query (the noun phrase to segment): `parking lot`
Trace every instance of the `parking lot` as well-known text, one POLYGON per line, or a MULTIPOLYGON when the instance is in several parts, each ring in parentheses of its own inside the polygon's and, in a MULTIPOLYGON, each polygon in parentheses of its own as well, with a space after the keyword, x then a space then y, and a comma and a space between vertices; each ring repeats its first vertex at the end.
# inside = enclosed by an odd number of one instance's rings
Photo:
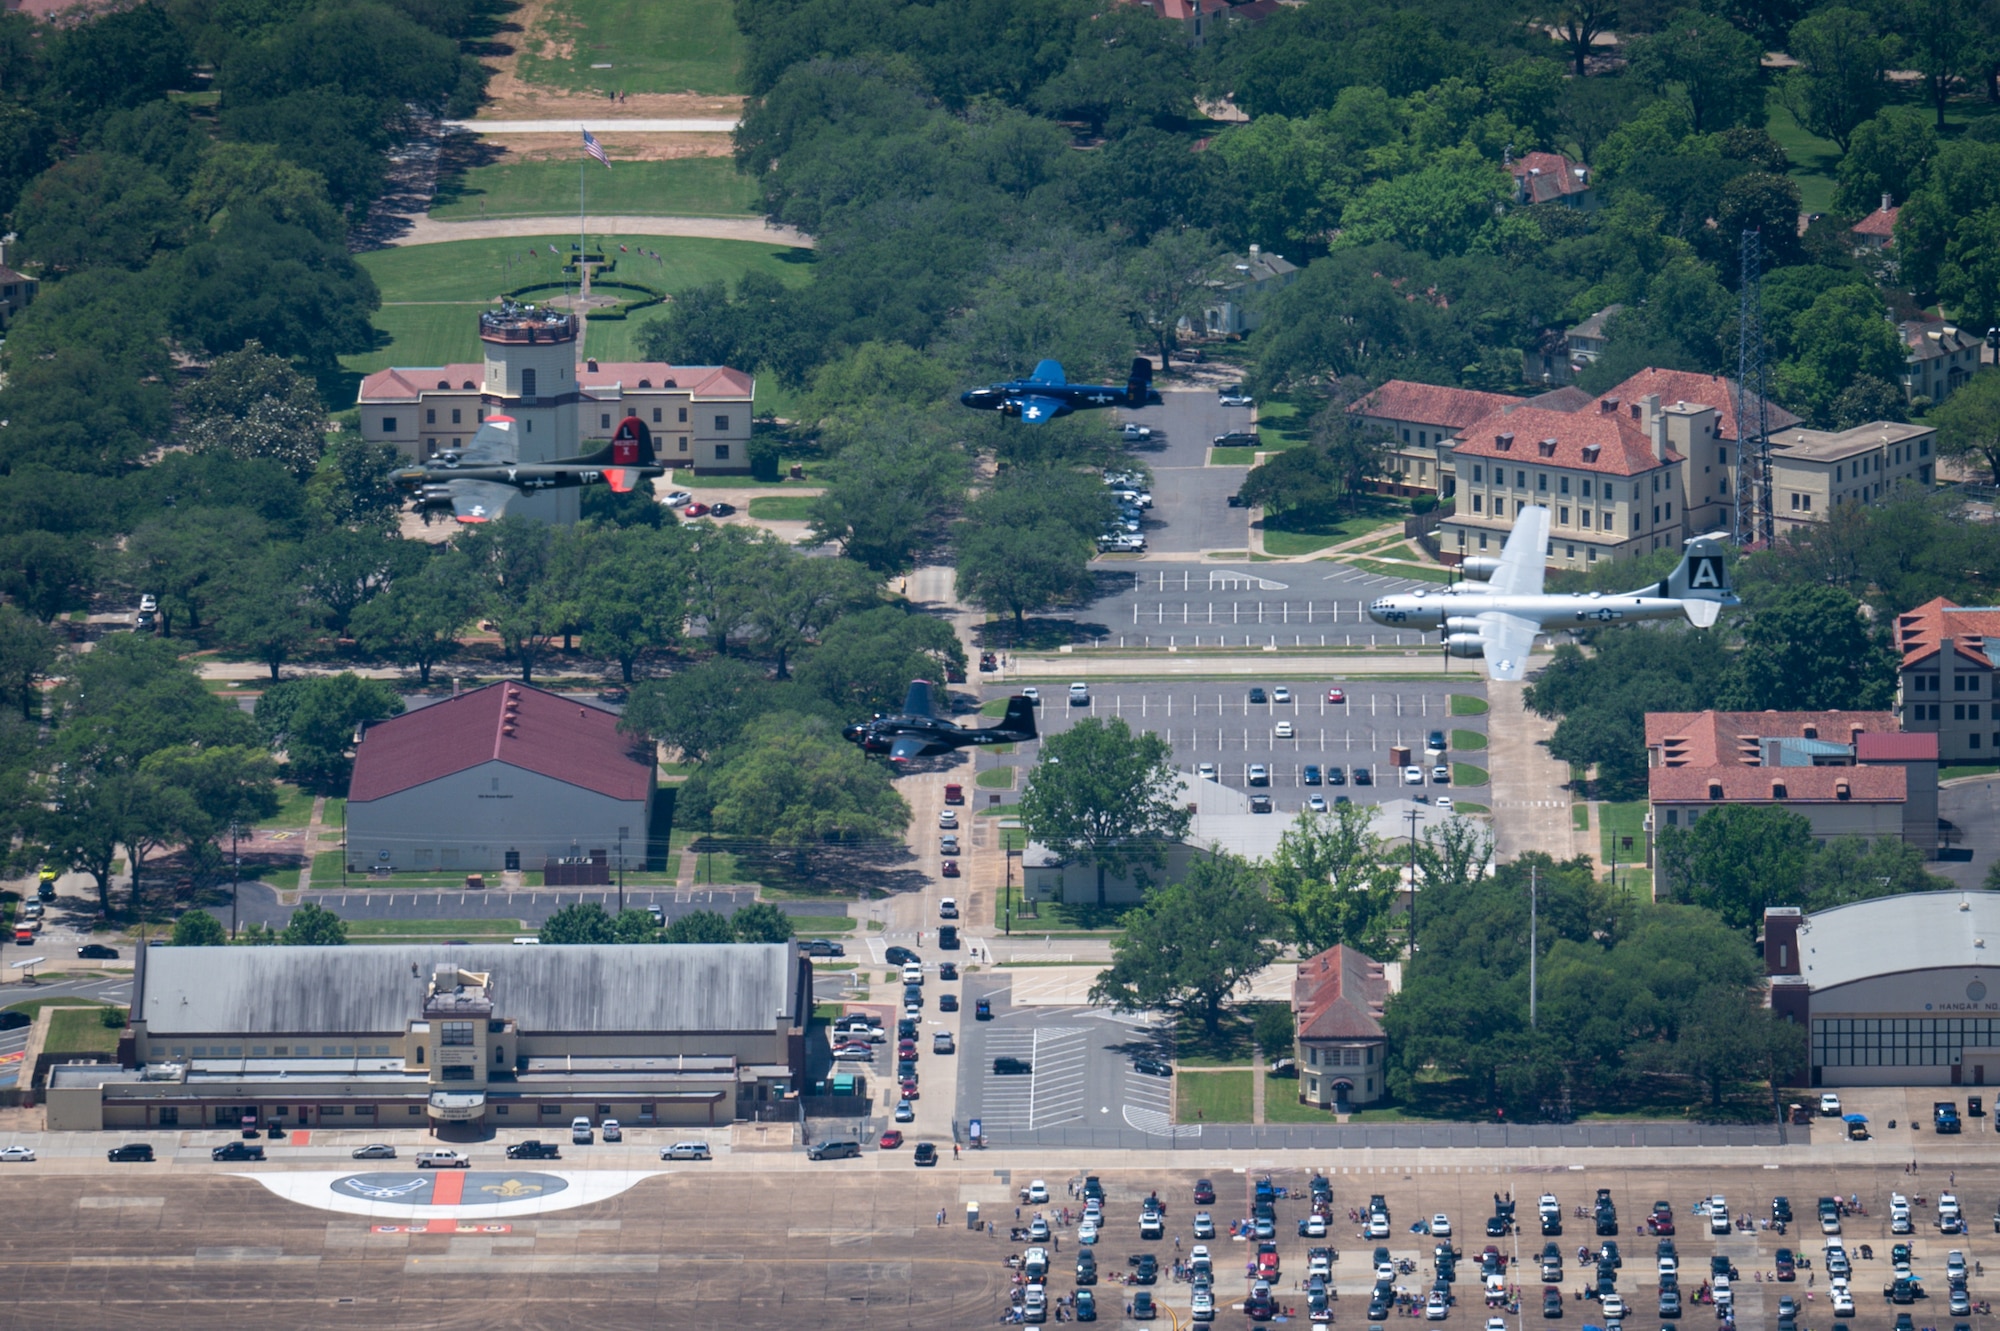
POLYGON ((1106 630, 1103 646, 1176 647, 1248 646, 1253 647, 1437 647, 1436 636, 1386 628, 1367 618, 1366 603, 1380 596, 1423 588, 1430 584, 1367 572, 1342 565, 1315 562, 1256 568, 1169 564, 1116 565, 1122 577, 1118 590, 1095 601, 1085 617, 1106 630))
POLYGON ((1249 469, 1243 466, 1215 467, 1206 466, 1211 440, 1222 432, 1251 429, 1251 409, 1221 406, 1214 391, 1166 390, 1161 404, 1138 411, 1119 410, 1115 414, 1118 424, 1129 421, 1155 429, 1156 438, 1133 448, 1133 457, 1151 469, 1154 504, 1144 528, 1151 551, 1173 553, 1247 549, 1249 509, 1229 507, 1228 497, 1239 489, 1249 469))
MULTIPOLYGON (((1486 768, 1485 746, 1465 743, 1470 734, 1485 739, 1486 715, 1451 716, 1449 699, 1454 693, 1484 698, 1484 684, 1470 679, 1449 685, 1439 682, 1333 684, 1315 681, 1262 684, 1265 702, 1250 702, 1250 683, 1160 682, 1092 685, 1088 706, 1071 706, 1065 687, 1046 687, 1037 724, 1042 736, 1061 733, 1084 717, 1121 718, 1131 727, 1159 733, 1172 747, 1176 766, 1193 775, 1206 763, 1215 765, 1217 781, 1234 788, 1249 789, 1249 767, 1264 764, 1270 790, 1294 793, 1293 807, 1307 794, 1305 767, 1341 768, 1346 785, 1317 787, 1329 800, 1342 793, 1358 803, 1400 798, 1411 791, 1390 768, 1391 747, 1408 746, 1418 764, 1431 731, 1445 732, 1449 762, 1486 768), (1369 769, 1372 784, 1354 786, 1351 774, 1358 767, 1369 769), (1329 702, 1329 689, 1339 688, 1345 701, 1329 702), (1279 737, 1281 722, 1291 725, 1291 738, 1279 737), (1276 701, 1280 686, 1289 692, 1289 701, 1276 701)), ((1034 764, 1039 740, 1010 755, 978 754, 979 768, 1034 764)), ((987 696, 1004 697, 1009 690, 994 687, 987 696)))

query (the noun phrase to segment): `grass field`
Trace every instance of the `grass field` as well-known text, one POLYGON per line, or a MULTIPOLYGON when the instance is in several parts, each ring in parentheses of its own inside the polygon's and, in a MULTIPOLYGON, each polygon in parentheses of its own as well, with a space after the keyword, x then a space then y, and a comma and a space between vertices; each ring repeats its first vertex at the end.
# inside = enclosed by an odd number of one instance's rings
POLYGON ((1016 770, 1011 766, 1000 766, 980 771, 975 779, 975 785, 981 789, 1002 790, 1012 789, 1016 770))
POLYGON ((1341 517, 1299 514, 1295 513, 1265 520, 1264 545, 1267 552, 1276 555, 1291 555, 1312 553, 1332 545, 1358 538, 1383 525, 1385 520, 1381 511, 1372 508, 1368 511, 1341 517))
POLYGON ((1571 809, 1573 829, 1579 831, 1588 831, 1590 818, 1588 804, 1574 804, 1571 809))
POLYGON ((83 1008, 69 1008, 53 1012, 45 1050, 51 1052, 70 1053, 89 1052, 116 1053, 120 1028, 105 1025, 100 1015, 101 1007, 83 1008))
POLYGON ((748 509, 750 517, 772 520, 806 521, 810 519, 812 506, 816 500, 814 496, 790 495, 786 496, 761 496, 750 499, 748 509))
POLYGON ((516 68, 524 81, 567 90, 597 92, 729 94, 739 92, 743 42, 730 4, 703 4, 700 0, 556 0, 545 27, 532 34, 516 68))
POLYGON ((1599 863, 1608 867, 1613 860, 1614 838, 1616 847, 1616 859, 1622 864, 1645 861, 1645 841, 1643 824, 1648 808, 1647 800, 1604 802, 1597 807, 1601 834, 1599 863), (1623 841, 1627 837, 1632 838, 1632 848, 1626 848, 1623 841))
POLYGON ((280 782, 277 787, 280 803, 277 813, 259 823, 258 826, 281 828, 304 827, 308 825, 314 796, 291 783, 280 782))
POLYGON ((1208 465, 1219 466, 1249 466, 1255 463, 1258 449, 1246 447, 1210 447, 1209 452, 1208 465))
POLYGON ((1178 1122, 1185 1124, 1200 1122, 1246 1123, 1251 1121, 1253 1112, 1253 1074, 1246 1070, 1218 1072, 1180 1072, 1177 1076, 1178 1122))
POLYGON ((113 1005, 96 1000, 77 997, 51 997, 30 999, 9 1005, 4 1010, 10 1012, 20 1012, 33 1016, 38 1015, 43 1008, 52 1006, 69 1007, 92 1005, 101 1007, 113 1005))
POLYGON ((1450 743, 1455 750, 1484 750, 1488 743, 1487 736, 1482 732, 1459 729, 1455 729, 1450 732, 1450 743))
POLYGON ((1386 576, 1443 584, 1451 582, 1451 572, 1442 568, 1416 563, 1389 563, 1366 559, 1343 558, 1343 562, 1364 572, 1386 576))
MULTIPOLYGON (((562 279, 559 256, 548 252, 554 243, 565 257, 572 240, 567 234, 526 238, 461 241, 387 249, 359 256, 379 287, 383 304, 373 322, 389 341, 377 350, 342 358, 347 371, 363 374, 391 366, 426 366, 480 360, 476 312, 506 289, 562 279)), ((627 253, 613 276, 672 291, 716 280, 733 281, 748 271, 763 271, 793 286, 811 280, 811 263, 797 260, 790 247, 698 238, 591 236, 591 243, 615 254, 618 243, 655 250, 664 257, 659 263, 627 253)), ((637 333, 653 310, 634 319, 596 322, 586 331, 586 353, 604 359, 631 359, 637 333)))
POLYGON ((1330 1124, 1336 1121, 1332 1111, 1300 1103, 1298 1098, 1299 1084, 1298 1079, 1287 1077, 1283 1078, 1266 1076, 1265 1119, 1267 1123, 1289 1123, 1330 1124))
POLYGON ((1453 783, 1460 786, 1484 786, 1489 784, 1490 776, 1486 769, 1471 764, 1454 762, 1452 766, 1453 783))
MULTIPOLYGON (((585 204, 590 212, 601 215, 748 216, 760 213, 755 181, 739 172, 729 156, 656 161, 615 159, 611 171, 597 168, 584 174, 585 204)), ((579 175, 576 163, 557 160, 524 160, 474 167, 440 182, 430 216, 443 220, 577 214, 579 175)))
POLYGON ((1489 712, 1489 703, 1484 699, 1470 694, 1451 694, 1450 699, 1450 716, 1461 716, 1483 715, 1489 712))
POLYGON ((1832 211, 1837 184, 1834 174, 1842 154, 1832 141, 1819 138, 1799 126, 1790 114, 1772 97, 1766 129, 1785 150, 1791 162, 1790 177, 1799 187, 1802 209, 1808 213, 1832 211))

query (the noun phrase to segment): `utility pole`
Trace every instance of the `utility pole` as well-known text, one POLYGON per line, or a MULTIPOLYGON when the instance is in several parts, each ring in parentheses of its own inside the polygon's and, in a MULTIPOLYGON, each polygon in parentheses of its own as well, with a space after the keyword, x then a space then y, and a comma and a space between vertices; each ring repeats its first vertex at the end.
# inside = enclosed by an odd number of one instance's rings
POLYGON ((1417 881, 1416 874, 1417 824, 1421 816, 1421 811, 1413 806, 1408 815, 1410 822, 1409 887, 1409 921, 1410 953, 1413 961, 1417 948, 1417 881))
POLYGON ((1739 305, 1739 359, 1736 398, 1736 490, 1731 534, 1739 550, 1755 543, 1769 544, 1775 537, 1771 485, 1767 371, 1764 336, 1761 326, 1761 235, 1756 229, 1745 229, 1741 234, 1739 305))
POLYGON ((626 908, 623 851, 623 845, 627 829, 622 826, 619 830, 618 845, 618 900, 619 912, 621 916, 626 908))
POLYGON ((1538 866, 1531 865, 1530 989, 1529 1001, 1531 1030, 1537 1028, 1538 965, 1537 935, 1538 915, 1538 866))
POLYGON ((232 821, 230 830, 232 841, 232 880, 230 937, 232 942, 236 939, 238 924, 238 911, 237 900, 240 881, 240 855, 239 851, 240 825, 232 821))
POLYGON ((1011 875, 1013 851, 1012 847, 1003 847, 1006 869, 1006 875, 1004 891, 1004 929, 1006 936, 1011 937, 1012 905, 1012 879, 1011 875))

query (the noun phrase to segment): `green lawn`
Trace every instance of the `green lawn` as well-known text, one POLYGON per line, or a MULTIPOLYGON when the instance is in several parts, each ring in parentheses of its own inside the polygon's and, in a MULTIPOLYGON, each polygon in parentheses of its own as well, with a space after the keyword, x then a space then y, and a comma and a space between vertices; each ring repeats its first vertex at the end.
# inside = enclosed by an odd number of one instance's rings
MULTIPOLYGON (((479 308, 511 288, 563 279, 560 265, 574 237, 560 234, 516 239, 472 240, 385 249, 358 258, 376 280, 384 304, 373 320, 390 344, 371 352, 342 358, 347 370, 363 374, 391 366, 417 367, 480 360, 476 315, 479 308), (561 255, 549 253, 549 244, 556 244, 561 255)), ((796 261, 789 247, 748 242, 690 238, 604 236, 592 233, 590 243, 614 254, 619 243, 629 246, 613 276, 672 291, 716 280, 733 281, 749 271, 760 271, 795 286, 811 280, 811 263, 796 261), (657 262, 633 253, 640 245, 664 256, 657 262)), ((598 321, 585 332, 587 353, 605 359, 630 359, 637 332, 655 311, 644 311, 635 319, 598 321)))
POLYGON ((1487 769, 1471 764, 1453 762, 1452 767, 1452 775, 1453 783, 1458 786, 1486 786, 1491 782, 1487 769))
POLYGON ((748 506, 749 516, 762 519, 800 521, 809 520, 816 496, 786 495, 782 496, 760 496, 751 499, 748 506))
POLYGON ((1453 729, 1450 733, 1450 741, 1453 748, 1460 751, 1485 749, 1488 744, 1488 738, 1483 732, 1461 729, 1453 729))
POLYGON ((1839 148, 1832 141, 1820 138, 1801 128, 1775 96, 1771 99, 1766 129, 1785 150, 1791 162, 1790 177, 1799 187, 1802 211, 1810 212, 1832 212, 1837 185, 1835 174, 1841 155, 1839 148))
POLYGON ((816 936, 831 933, 852 933, 857 923, 851 916, 823 916, 791 916, 790 920, 795 933, 800 936, 816 936))
POLYGON ((1273 398, 1258 403, 1256 428, 1261 447, 1267 451, 1281 451, 1310 444, 1310 419, 1299 415, 1296 403, 1280 398, 1273 398))
POLYGON ((525 81, 573 91, 606 92, 728 94, 742 91, 739 80, 744 40, 735 22, 733 6, 690 0, 559 0, 550 11, 543 42, 532 39, 518 61, 518 72, 525 81))
POLYGON ((1574 804, 1571 809, 1573 829, 1579 831, 1588 831, 1590 818, 1588 804, 1574 804))
POLYGON ((1465 801, 1454 801, 1454 813, 1470 815, 1474 814, 1485 815, 1491 812, 1490 807, 1481 803, 1465 801))
POLYGON ((1210 447, 1209 452, 1208 465, 1219 466, 1249 466, 1254 465, 1258 449, 1247 447, 1210 447))
POLYGON ((93 1052, 113 1053, 117 1051, 120 1028, 105 1025, 100 1015, 102 1006, 84 1009, 68 1008, 52 1013, 49 1033, 44 1048, 48 1052, 71 1053, 93 1052))
POLYGON ((485 941, 503 941, 537 932, 517 919, 459 919, 455 920, 363 920, 346 922, 350 942, 369 942, 422 941, 434 938, 460 938, 485 941))
POLYGON ((1264 526, 1264 544, 1267 552, 1279 555, 1309 554, 1332 545, 1358 538, 1383 525, 1384 519, 1379 509, 1340 517, 1333 517, 1291 512, 1276 518, 1266 518, 1264 526))
MULTIPOLYGON (((730 157, 681 158, 664 161, 615 159, 609 172, 595 165, 583 175, 584 201, 590 213, 605 215, 750 216, 761 213, 755 181, 739 172, 730 157)), ((430 216, 443 220, 578 214, 579 173, 575 161, 525 160, 471 168, 441 183, 430 216)))
POLYGON ((78 997, 50 997, 25 1000, 8 1006, 4 1010, 10 1012, 22 1012, 32 1017, 38 1014, 43 1008, 52 1006, 71 1007, 83 1005, 113 1006, 98 1000, 78 997))
POLYGON ((1253 1074, 1247 1070, 1220 1072, 1178 1072, 1177 1077, 1178 1122, 1185 1124, 1200 1122, 1249 1123, 1253 1115, 1253 1074))
POLYGON ((979 772, 975 779, 975 785, 983 789, 1006 790, 1014 786, 1015 769, 1011 766, 999 766, 979 772))
POLYGON ((315 796, 290 783, 280 782, 277 787, 280 803, 277 813, 261 822, 257 826, 272 828, 304 828, 309 822, 315 796))
POLYGON ((1644 800, 1620 802, 1604 802, 1597 805, 1601 835, 1599 864, 1607 867, 1612 863, 1615 837, 1616 859, 1622 864, 1637 862, 1643 865, 1645 853, 1644 819, 1648 810, 1648 802, 1644 800), (1626 837, 1632 838, 1632 847, 1628 850, 1623 843, 1626 837))
POLYGON ((985 817, 1012 817, 1018 814, 1018 804, 1004 804, 979 809, 976 816, 985 817))
POLYGON ((1939 780, 1993 775, 2000 772, 2000 765, 1956 764, 1944 764, 1939 767, 1939 780))
POLYGON ((1489 703, 1484 699, 1474 695, 1453 693, 1450 697, 1450 716, 1467 716, 1487 714, 1490 710, 1489 703))
POLYGON ((1265 1117, 1267 1123, 1333 1124, 1336 1120, 1332 1111, 1300 1103, 1299 1099, 1300 1083, 1296 1078, 1267 1076, 1265 1094, 1265 1117))

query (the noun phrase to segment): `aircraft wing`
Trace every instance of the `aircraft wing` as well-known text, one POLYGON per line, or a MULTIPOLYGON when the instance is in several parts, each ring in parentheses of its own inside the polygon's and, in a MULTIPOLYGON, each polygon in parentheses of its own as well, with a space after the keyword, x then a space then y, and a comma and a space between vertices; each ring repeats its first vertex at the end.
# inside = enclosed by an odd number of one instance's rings
MULTIPOLYGON (((1516 682, 1522 679, 1540 626, 1532 620, 1502 612, 1490 611, 1478 615, 1479 631, 1489 676, 1493 681, 1516 682)), ((1514 538, 1509 539, 1510 550, 1514 538)))
POLYGON ((1025 422, 1036 423, 1051 419, 1060 414, 1066 409, 1066 404, 1060 398, 1038 395, 1024 395, 1016 399, 1019 405, 1020 419, 1025 422))
POLYGON ((460 466, 482 466, 509 465, 518 462, 518 440, 514 432, 515 423, 512 418, 495 416, 482 423, 461 456, 460 466))
POLYGON ((1031 377, 1031 382, 1053 385, 1062 385, 1066 383, 1065 373, 1060 363, 1052 359, 1044 359, 1038 363, 1031 377))
POLYGON ((921 756, 925 747, 925 742, 922 738, 914 736, 901 736, 892 743, 888 756, 891 762, 906 762, 921 756))
POLYGON ((1543 593, 1549 530, 1549 509, 1540 505, 1521 509, 1501 554, 1498 572, 1489 580, 1488 589, 1495 594, 1537 596, 1543 593))
POLYGON ((912 680, 908 687, 903 710, 908 716, 931 717, 935 715, 932 700, 932 684, 924 680, 912 680))
POLYGON ((460 523, 479 523, 496 520, 503 514, 507 506, 520 492, 515 488, 498 482, 463 479, 448 482, 455 515, 460 523))

